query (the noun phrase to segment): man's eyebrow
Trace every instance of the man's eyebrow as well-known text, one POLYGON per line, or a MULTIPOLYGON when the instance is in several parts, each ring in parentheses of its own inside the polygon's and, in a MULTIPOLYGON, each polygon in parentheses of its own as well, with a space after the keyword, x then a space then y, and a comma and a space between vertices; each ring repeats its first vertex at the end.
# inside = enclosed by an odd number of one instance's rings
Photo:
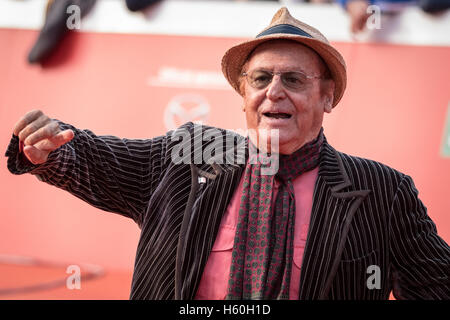
MULTIPOLYGON (((301 68, 297 67, 289 68, 290 67, 279 69, 271 68, 267 68, 262 67, 258 68, 251 69, 254 71, 254 70, 258 70, 272 72, 284 72, 282 73, 291 72, 297 72, 302 73, 306 75, 307 75, 314 72, 312 71, 307 71, 301 68)), ((318 74, 320 72, 319 70, 318 74)))

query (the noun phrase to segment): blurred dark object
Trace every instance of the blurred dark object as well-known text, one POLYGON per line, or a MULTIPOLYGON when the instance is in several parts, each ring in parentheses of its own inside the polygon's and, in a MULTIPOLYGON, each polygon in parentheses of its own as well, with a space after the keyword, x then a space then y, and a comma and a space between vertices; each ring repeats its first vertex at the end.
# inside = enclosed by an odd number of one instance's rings
POLYGON ((160 0, 126 0, 126 4, 128 9, 133 12, 142 10, 153 4, 162 1, 160 0))
POLYGON ((450 8, 450 0, 419 0, 418 5, 422 10, 428 13, 436 13, 450 8))
POLYGON ((32 48, 28 56, 28 62, 32 64, 35 63, 40 63, 48 57, 58 45, 65 34, 70 31, 67 26, 67 20, 71 14, 67 12, 67 8, 72 5, 78 6, 80 10, 80 17, 83 17, 94 7, 96 0, 48 0, 44 25, 40 32, 40 33, 36 42, 32 48))

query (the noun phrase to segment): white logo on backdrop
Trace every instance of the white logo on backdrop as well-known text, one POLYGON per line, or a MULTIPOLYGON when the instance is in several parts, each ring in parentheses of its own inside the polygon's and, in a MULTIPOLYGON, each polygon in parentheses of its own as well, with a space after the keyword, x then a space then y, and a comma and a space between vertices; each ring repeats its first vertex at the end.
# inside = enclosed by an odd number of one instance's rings
POLYGON ((231 90, 231 88, 228 84, 222 73, 218 71, 206 70, 185 69, 168 66, 163 66, 158 69, 157 74, 148 78, 146 83, 150 86, 163 87, 190 88, 208 89, 217 90, 231 90))
POLYGON ((169 102, 165 109, 164 116, 164 122, 167 130, 172 130, 177 128, 185 122, 193 121, 191 122, 206 124, 209 115, 210 109, 209 103, 207 101, 203 96, 195 94, 181 94, 173 97, 169 102))

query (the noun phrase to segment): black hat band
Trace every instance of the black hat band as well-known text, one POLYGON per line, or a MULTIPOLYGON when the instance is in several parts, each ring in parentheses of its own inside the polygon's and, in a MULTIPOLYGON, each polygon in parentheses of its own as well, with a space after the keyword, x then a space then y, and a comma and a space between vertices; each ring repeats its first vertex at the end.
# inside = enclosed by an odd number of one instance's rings
POLYGON ((313 38, 311 35, 299 28, 289 24, 280 24, 272 27, 262 32, 255 37, 257 38, 272 34, 277 34, 281 33, 292 34, 313 38))

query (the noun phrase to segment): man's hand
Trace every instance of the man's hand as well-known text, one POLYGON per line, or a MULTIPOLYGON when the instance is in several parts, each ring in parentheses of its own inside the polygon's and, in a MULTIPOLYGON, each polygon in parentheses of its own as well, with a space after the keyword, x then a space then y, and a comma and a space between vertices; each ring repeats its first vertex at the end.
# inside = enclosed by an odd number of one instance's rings
POLYGON ((23 116, 15 125, 13 131, 14 135, 19 137, 20 142, 24 143, 23 152, 29 161, 34 164, 41 164, 47 161, 48 155, 62 145, 72 140, 74 136, 74 132, 70 129, 61 131, 58 123, 47 116, 40 110, 32 110, 23 116))
POLYGON ((370 15, 367 11, 368 5, 369 7, 369 2, 365 0, 352 0, 347 2, 347 11, 350 17, 351 21, 351 32, 356 33, 364 30, 366 22, 370 15))

